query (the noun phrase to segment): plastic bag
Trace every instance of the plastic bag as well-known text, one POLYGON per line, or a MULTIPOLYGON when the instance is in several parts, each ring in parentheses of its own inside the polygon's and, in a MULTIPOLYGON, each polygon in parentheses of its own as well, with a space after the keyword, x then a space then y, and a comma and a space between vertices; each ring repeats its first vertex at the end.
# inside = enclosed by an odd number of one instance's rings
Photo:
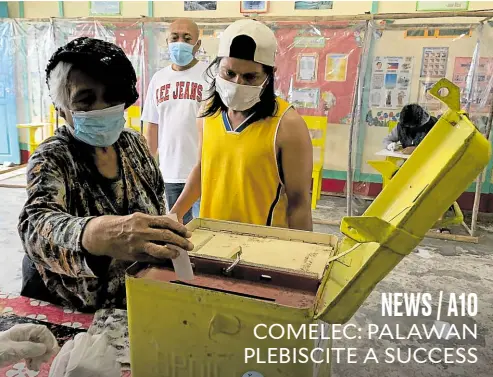
POLYGON ((116 359, 116 353, 113 347, 109 344, 108 339, 104 334, 96 335, 92 335, 85 333, 81 333, 64 345, 54 361, 50 370, 49 377, 121 377, 121 368, 116 359))

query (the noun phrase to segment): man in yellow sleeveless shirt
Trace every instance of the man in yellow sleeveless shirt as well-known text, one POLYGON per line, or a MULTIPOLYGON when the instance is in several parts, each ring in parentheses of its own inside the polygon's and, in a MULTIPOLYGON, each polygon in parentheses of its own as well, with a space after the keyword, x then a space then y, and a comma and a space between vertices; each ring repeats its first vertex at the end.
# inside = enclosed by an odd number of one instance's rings
POLYGON ((197 124, 200 134, 198 163, 192 171, 182 193, 171 211, 181 219, 197 199, 201 196, 200 217, 205 218, 312 231, 312 219, 310 201, 310 191, 313 157, 313 151, 310 136, 305 122, 292 106, 274 94, 275 59, 277 43, 274 33, 263 23, 252 20, 241 20, 230 25, 220 37, 218 56, 210 66, 207 72, 212 81, 210 95, 204 102, 197 124))

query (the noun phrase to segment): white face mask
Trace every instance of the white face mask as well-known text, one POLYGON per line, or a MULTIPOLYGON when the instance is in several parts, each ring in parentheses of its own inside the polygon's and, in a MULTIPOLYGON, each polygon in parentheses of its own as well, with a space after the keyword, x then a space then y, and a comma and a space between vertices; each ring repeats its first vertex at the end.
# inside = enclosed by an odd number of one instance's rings
POLYGON ((224 104, 229 108, 235 111, 245 111, 250 109, 260 101, 260 97, 264 89, 264 84, 267 82, 268 78, 259 86, 242 85, 223 79, 218 75, 215 82, 216 90, 224 104))

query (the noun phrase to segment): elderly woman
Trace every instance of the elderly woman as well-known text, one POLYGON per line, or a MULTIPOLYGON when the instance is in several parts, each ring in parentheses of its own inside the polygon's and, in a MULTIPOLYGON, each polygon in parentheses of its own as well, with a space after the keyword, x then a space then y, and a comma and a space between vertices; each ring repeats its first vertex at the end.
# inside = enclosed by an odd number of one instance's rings
POLYGON ((180 249, 191 250, 190 235, 184 226, 165 217, 164 184, 157 165, 147 148, 145 140, 140 134, 124 128, 124 110, 137 100, 136 74, 129 60, 121 49, 111 43, 85 37, 76 39, 56 51, 48 63, 46 74, 50 95, 58 111, 68 125, 59 128, 55 136, 44 141, 30 158, 27 175, 27 199, 20 216, 18 229, 26 254, 23 264, 23 278, 22 295, 85 311, 92 311, 102 307, 125 307, 124 270, 134 261, 154 261, 177 256, 180 249))

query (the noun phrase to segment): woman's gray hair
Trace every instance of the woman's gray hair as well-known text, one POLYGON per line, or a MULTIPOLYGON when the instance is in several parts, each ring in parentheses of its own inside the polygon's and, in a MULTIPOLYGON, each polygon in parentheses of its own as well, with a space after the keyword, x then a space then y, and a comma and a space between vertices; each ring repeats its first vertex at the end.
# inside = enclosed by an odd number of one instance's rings
POLYGON ((69 75, 73 65, 70 63, 60 61, 52 71, 50 74, 48 82, 49 90, 49 94, 54 104, 57 109, 64 109, 68 108, 69 104, 70 96, 68 81, 69 75))

